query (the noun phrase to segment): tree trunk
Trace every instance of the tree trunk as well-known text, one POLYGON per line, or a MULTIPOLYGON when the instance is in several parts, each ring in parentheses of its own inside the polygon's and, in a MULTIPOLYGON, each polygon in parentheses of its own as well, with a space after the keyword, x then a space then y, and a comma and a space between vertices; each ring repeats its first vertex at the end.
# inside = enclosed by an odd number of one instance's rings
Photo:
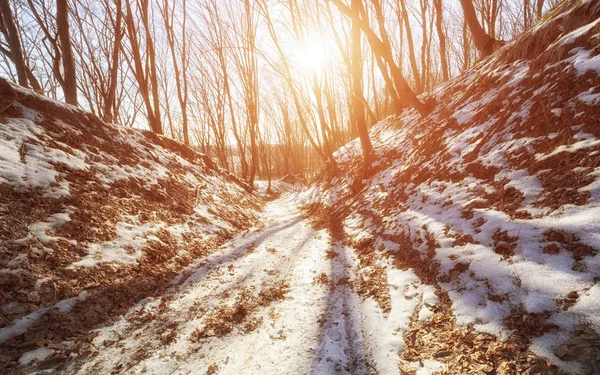
MULTIPOLYGON (((399 96, 400 92, 397 92, 385 66, 385 62, 379 57, 374 54, 373 59, 376 63, 380 71, 381 75, 385 82, 386 88, 395 108, 399 108, 402 107, 401 102, 399 96)), ((389 44, 389 38, 385 30, 384 26, 384 17, 383 12, 378 0, 371 0, 372 4, 374 5, 380 33, 382 37, 382 42, 389 44)), ((361 96, 359 98, 363 103, 366 102, 362 93, 362 88, 360 91, 361 96)))
POLYGON ((409 18, 405 2, 405 0, 400 0, 401 10, 403 21, 404 26, 407 34, 407 39, 409 54, 409 58, 411 67, 415 81, 416 91, 418 93, 422 93, 423 89, 417 64, 416 59, 412 34, 409 18))
POLYGON ((8 0, 0 0, 0 10, 1 20, 6 31, 7 36, 12 56, 12 60, 14 63, 17 71, 18 83, 24 87, 28 87, 28 82, 25 62, 24 59, 19 38, 13 17, 11 8, 8 0))
POLYGON ((529 0, 524 0, 523 3, 523 20, 524 30, 528 30, 530 28, 531 24, 530 8, 530 4, 529 0))
POLYGON ((428 79, 428 75, 431 74, 430 69, 427 63, 428 51, 428 37, 430 34, 427 28, 427 16, 428 0, 420 0, 421 20, 421 52, 420 56, 421 62, 421 77, 422 91, 427 91, 428 88, 427 83, 428 79))
POLYGON ((351 33, 352 41, 351 45, 352 65, 352 85, 353 89, 352 98, 352 118, 360 138, 361 145, 365 162, 367 165, 371 163, 372 146, 367 127, 365 117, 365 110, 360 99, 362 96, 362 81, 363 77, 362 66, 362 60, 361 39, 360 18, 361 0, 351 0, 352 22, 352 28, 351 33))
POLYGON ((463 43, 462 47, 463 56, 462 67, 462 71, 466 71, 470 66, 470 42, 468 34, 468 27, 466 23, 466 21, 463 22, 462 31, 462 39, 463 43))
POLYGON ((147 0, 143 0, 140 7, 141 13, 141 21, 145 31, 146 47, 146 62, 147 70, 146 72, 149 78, 153 101, 154 117, 155 123, 153 127, 155 133, 163 135, 163 129, 160 111, 161 113, 158 78, 158 70, 156 60, 155 45, 150 28, 149 1, 147 0))
POLYGON ((488 35, 481 26, 479 22, 473 5, 472 0, 460 0, 463 10, 465 19, 471 34, 474 44, 480 53, 481 57, 487 56, 494 52, 500 45, 501 43, 488 35))
POLYGON ((446 38, 443 29, 443 8, 441 0, 434 0, 434 4, 436 11, 436 28, 438 36, 440 47, 440 59, 441 65, 443 82, 449 80, 449 74, 447 61, 446 42, 446 38))
MULTIPOLYGON (((390 45, 383 43, 370 27, 368 20, 363 12, 362 17, 357 18, 356 22, 365 35, 373 53, 378 57, 385 61, 387 65, 394 83, 398 95, 402 97, 402 104, 413 107, 422 115, 428 114, 430 110, 429 106, 421 102, 406 81, 400 68, 395 63, 390 45)), ((339 0, 331 0, 341 12, 352 19, 354 12, 339 0)), ((357 7, 362 10, 362 5, 359 0, 357 7)), ((384 74, 383 69, 381 74, 384 74)), ((400 108, 395 109, 399 110, 400 108)))
POLYGON ((119 56, 121 48, 121 42, 123 33, 122 24, 122 13, 121 0, 115 0, 116 12, 116 19, 114 27, 115 31, 112 55, 111 68, 109 80, 109 86, 104 105, 103 114, 103 120, 106 122, 112 123, 116 117, 112 110, 115 108, 114 101, 115 103, 119 66, 120 68, 119 60, 119 56))
POLYGON ((190 146, 189 138, 187 108, 188 95, 187 84, 187 58, 188 60, 186 25, 187 17, 186 0, 183 0, 182 7, 182 39, 179 54, 181 61, 181 68, 179 63, 176 48, 176 39, 174 31, 175 1, 165 0, 163 4, 164 8, 162 14, 166 33, 167 41, 171 55, 175 79, 178 100, 180 105, 182 120, 182 125, 184 144, 190 146), (173 4, 169 14, 169 1, 173 4))
POLYGON ((542 17, 543 6, 545 1, 543 0, 537 0, 536 9, 536 18, 539 19, 542 17))
POLYGON ((57 0, 56 6, 57 8, 57 16, 56 16, 58 36, 63 64, 63 77, 64 83, 63 88, 65 97, 65 101, 69 104, 77 106, 78 105, 77 92, 77 83, 75 65, 72 49, 68 18, 69 16, 69 9, 67 0, 57 0))
MULTIPOLYGON (((134 17, 131 6, 130 1, 125 1, 127 12, 125 16, 125 22, 131 46, 131 57, 133 60, 133 65, 132 70, 137 82, 139 86, 139 91, 145 104, 147 118, 151 129, 154 133, 163 134, 162 124, 160 116, 160 109, 156 107, 157 96, 154 99, 154 106, 150 97, 151 89, 153 93, 157 91, 157 80, 153 79, 149 82, 148 77, 151 75, 144 69, 144 65, 149 69, 154 69, 147 62, 142 61, 142 52, 140 47, 137 29, 134 21, 134 17)), ((142 21, 147 15, 147 7, 145 12, 141 13, 142 21)), ((150 39, 150 35, 146 35, 146 39, 150 39)), ((155 70, 153 76, 157 76, 155 70)))

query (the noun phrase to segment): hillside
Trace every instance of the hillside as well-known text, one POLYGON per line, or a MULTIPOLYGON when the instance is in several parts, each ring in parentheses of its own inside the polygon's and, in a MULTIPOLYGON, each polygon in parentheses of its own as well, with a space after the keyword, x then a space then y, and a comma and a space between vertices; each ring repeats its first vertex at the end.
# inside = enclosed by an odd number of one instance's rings
POLYGON ((1 367, 14 367, 22 353, 39 347, 55 351, 62 360, 71 353, 84 351, 90 330, 112 321, 140 300, 160 294, 174 283, 185 281, 187 270, 234 236, 254 225, 261 202, 247 193, 248 186, 214 165, 208 158, 179 143, 152 133, 103 123, 93 115, 2 82, 2 103, 17 99, 0 116, 0 323, 1 367))
POLYGON ((410 306, 406 319, 389 319, 386 331, 397 332, 388 339, 401 347, 400 368, 409 374, 427 368, 448 373, 548 373, 560 371, 592 374, 600 372, 600 208, 600 3, 592 1, 566 1, 547 15, 536 27, 454 80, 449 81, 433 92, 438 107, 423 119, 412 109, 378 123, 370 132, 377 157, 371 170, 363 170, 360 143, 356 139, 335 153, 339 166, 337 173, 322 172, 317 183, 304 196, 306 209, 320 227, 328 228, 342 244, 353 247, 359 262, 354 287, 363 298, 376 301, 380 309, 391 317, 410 306), (435 296, 420 290, 424 286, 435 289, 435 296))

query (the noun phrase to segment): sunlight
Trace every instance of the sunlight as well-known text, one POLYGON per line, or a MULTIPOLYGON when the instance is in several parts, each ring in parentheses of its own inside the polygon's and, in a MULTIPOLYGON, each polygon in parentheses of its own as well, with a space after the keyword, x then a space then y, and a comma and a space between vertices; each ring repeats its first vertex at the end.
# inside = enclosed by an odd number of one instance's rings
POLYGON ((314 72, 321 73, 328 64, 330 59, 329 53, 323 40, 317 37, 311 37, 307 42, 299 51, 300 64, 302 68, 310 72, 314 72))

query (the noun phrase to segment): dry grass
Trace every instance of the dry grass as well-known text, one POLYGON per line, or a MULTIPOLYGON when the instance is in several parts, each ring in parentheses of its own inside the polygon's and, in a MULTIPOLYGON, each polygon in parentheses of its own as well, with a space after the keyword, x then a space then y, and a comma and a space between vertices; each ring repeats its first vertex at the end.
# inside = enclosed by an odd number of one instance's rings
POLYGON ((580 0, 567 0, 560 3, 543 17, 532 29, 524 33, 506 48, 502 49, 494 58, 496 59, 498 64, 505 63, 511 63, 518 60, 533 60, 533 68, 536 70, 542 69, 547 65, 558 61, 564 57, 572 47, 564 46, 557 48, 548 49, 548 46, 570 32, 599 18, 600 16, 600 3, 594 1, 590 1, 585 4, 580 0), (573 9, 568 17, 558 17, 564 12, 569 9, 573 9))

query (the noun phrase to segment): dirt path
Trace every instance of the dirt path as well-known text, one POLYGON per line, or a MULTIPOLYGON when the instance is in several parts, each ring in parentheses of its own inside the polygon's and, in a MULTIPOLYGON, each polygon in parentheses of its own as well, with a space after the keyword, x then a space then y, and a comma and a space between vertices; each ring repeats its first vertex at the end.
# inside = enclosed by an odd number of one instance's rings
POLYGON ((170 292, 160 297, 141 301, 116 323, 100 330, 91 342, 98 354, 68 362, 65 373, 228 374, 362 374, 376 367, 365 355, 374 348, 364 348, 370 341, 363 339, 362 316, 359 297, 352 292, 348 282, 353 276, 346 249, 332 242, 326 230, 316 231, 301 215, 292 196, 268 204, 262 216, 264 228, 256 229, 226 245, 196 266, 195 271, 181 274, 170 292))
MULTIPOLYGON (((334 374, 400 374, 400 367, 407 373, 430 374, 452 368, 457 374, 472 368, 471 373, 481 373, 481 368, 499 368, 516 353, 526 353, 524 346, 498 342, 490 335, 475 334, 471 328, 455 326, 448 299, 440 300, 434 286, 424 283, 414 270, 385 255, 391 250, 399 250, 399 244, 387 239, 365 246, 368 235, 354 220, 341 220, 336 230, 316 230, 297 208, 297 196, 289 195, 268 204, 255 228, 186 270, 172 281, 173 286, 161 296, 140 301, 113 324, 92 332, 87 343, 78 343, 78 349, 67 358, 61 357, 55 366, 44 364, 44 358, 54 358, 51 346, 24 354, 21 362, 33 363, 24 372, 34 373, 50 369, 62 374, 231 374, 235 375, 334 374), (465 350, 475 353, 470 359, 490 354, 489 345, 503 348, 505 354, 478 362, 461 359, 465 350), (467 339, 481 344, 481 350, 454 346, 467 339)), ((523 368, 535 368, 540 361, 536 359, 523 368)))

